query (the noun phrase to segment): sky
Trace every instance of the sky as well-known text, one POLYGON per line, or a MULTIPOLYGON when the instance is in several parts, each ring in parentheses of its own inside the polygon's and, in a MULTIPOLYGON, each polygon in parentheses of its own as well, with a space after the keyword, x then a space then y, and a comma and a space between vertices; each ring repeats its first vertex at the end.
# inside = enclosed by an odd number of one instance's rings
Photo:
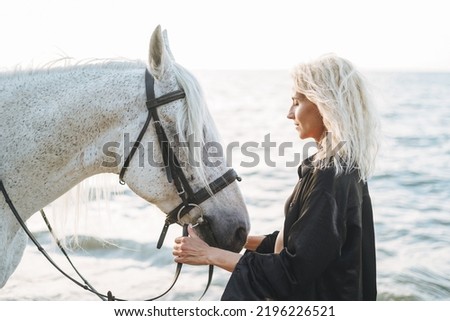
POLYGON ((34 67, 65 57, 71 57, 80 60, 92 58, 121 58, 147 60, 149 40, 152 32, 158 24, 167 29, 173 54, 178 62, 189 69, 289 69, 298 63, 310 60, 326 53, 333 52, 350 60, 362 69, 378 71, 450 71, 450 21, 445 0, 378 0, 374 1, 336 0, 178 0, 0 0, 0 70, 34 67))

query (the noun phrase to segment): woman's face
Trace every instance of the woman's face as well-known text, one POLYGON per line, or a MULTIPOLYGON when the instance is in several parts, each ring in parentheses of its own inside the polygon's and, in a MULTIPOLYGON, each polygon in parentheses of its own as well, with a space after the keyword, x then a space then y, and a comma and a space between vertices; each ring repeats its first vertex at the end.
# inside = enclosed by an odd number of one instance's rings
POLYGON ((299 136, 301 139, 312 138, 317 142, 320 140, 325 130, 323 119, 316 105, 306 98, 306 96, 300 93, 296 92, 292 98, 292 105, 289 110, 287 118, 294 120, 295 125, 296 129, 299 133, 299 136))

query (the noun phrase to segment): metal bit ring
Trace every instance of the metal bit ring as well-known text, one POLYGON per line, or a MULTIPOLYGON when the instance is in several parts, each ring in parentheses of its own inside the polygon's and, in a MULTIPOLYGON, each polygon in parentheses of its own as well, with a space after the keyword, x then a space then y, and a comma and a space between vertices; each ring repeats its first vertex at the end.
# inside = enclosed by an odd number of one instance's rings
POLYGON ((177 217, 177 221, 179 222, 181 221, 181 217, 180 216, 184 208, 188 207, 197 207, 200 211, 200 215, 197 220, 195 224, 193 224, 193 227, 195 227, 203 223, 203 215, 204 211, 203 210, 198 204, 192 203, 188 203, 187 205, 183 205, 178 212, 177 217))

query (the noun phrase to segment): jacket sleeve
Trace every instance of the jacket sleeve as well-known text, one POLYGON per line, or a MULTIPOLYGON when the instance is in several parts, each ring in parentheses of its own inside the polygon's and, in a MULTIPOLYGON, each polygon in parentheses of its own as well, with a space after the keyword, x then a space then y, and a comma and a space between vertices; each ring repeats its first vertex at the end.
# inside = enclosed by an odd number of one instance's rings
POLYGON ((311 192, 302 205, 298 218, 290 228, 287 238, 287 246, 278 254, 263 254, 251 252, 245 253, 238 263, 230 278, 221 300, 291 300, 296 295, 292 292, 308 285, 326 269, 327 265, 339 255, 342 242, 343 228, 342 219, 339 214, 334 197, 326 191, 318 189, 311 192))
POLYGON ((272 233, 265 236, 265 237, 260 244, 256 249, 255 252, 262 253, 273 253, 274 251, 275 244, 279 231, 276 231, 272 233))

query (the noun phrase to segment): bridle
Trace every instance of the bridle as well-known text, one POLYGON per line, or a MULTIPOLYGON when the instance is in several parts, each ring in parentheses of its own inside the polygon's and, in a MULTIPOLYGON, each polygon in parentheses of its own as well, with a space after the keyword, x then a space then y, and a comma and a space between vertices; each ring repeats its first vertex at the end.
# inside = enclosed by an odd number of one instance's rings
POLYGON ((197 221, 197 224, 203 224, 205 220, 203 213, 199 205, 206 200, 223 189, 236 180, 240 181, 241 179, 233 169, 229 169, 226 173, 209 184, 209 190, 205 187, 196 192, 193 191, 181 167, 176 154, 170 144, 167 136, 160 120, 157 109, 162 106, 180 99, 186 98, 184 90, 176 90, 156 98, 154 88, 154 78, 146 68, 145 76, 148 116, 132 148, 129 153, 119 174, 119 180, 120 184, 125 185, 124 176, 129 165, 142 140, 152 118, 163 159, 164 166, 168 182, 173 183, 181 200, 180 204, 167 214, 164 226, 157 244, 157 248, 161 247, 168 229, 171 224, 180 222, 180 219, 195 207, 200 209, 201 214, 197 221))
MULTIPOLYGON (((154 125, 162 155, 165 170, 168 182, 173 183, 181 200, 180 204, 166 215, 165 223, 157 244, 157 249, 161 248, 170 225, 177 223, 183 226, 183 236, 187 236, 187 225, 181 223, 181 218, 195 208, 200 209, 200 216, 194 226, 202 224, 209 224, 207 219, 203 214, 200 204, 223 189, 236 180, 242 180, 233 169, 229 170, 206 187, 194 192, 190 185, 170 144, 158 115, 157 108, 186 97, 185 92, 181 90, 176 90, 156 98, 154 90, 154 78, 146 68, 145 77, 148 115, 146 121, 129 153, 119 174, 119 184, 125 185, 124 176, 135 153, 152 119, 154 125)), ((28 228, 13 204, 1 180, 0 181, 0 189, 6 201, 17 220, 25 232, 45 258, 62 274, 74 283, 84 289, 97 295, 100 299, 111 301, 125 301, 113 296, 110 290, 106 295, 99 292, 81 275, 72 262, 54 232, 43 210, 39 210, 49 230, 61 251, 68 261, 73 269, 84 283, 77 280, 68 274, 57 265, 37 240, 28 228)), ((145 301, 156 300, 169 292, 175 284, 181 271, 182 264, 178 263, 173 281, 169 288, 161 294, 145 301)), ((210 265, 207 285, 200 299, 205 295, 212 280, 213 266, 210 265)), ((217 243, 212 233, 212 242, 217 243)))

